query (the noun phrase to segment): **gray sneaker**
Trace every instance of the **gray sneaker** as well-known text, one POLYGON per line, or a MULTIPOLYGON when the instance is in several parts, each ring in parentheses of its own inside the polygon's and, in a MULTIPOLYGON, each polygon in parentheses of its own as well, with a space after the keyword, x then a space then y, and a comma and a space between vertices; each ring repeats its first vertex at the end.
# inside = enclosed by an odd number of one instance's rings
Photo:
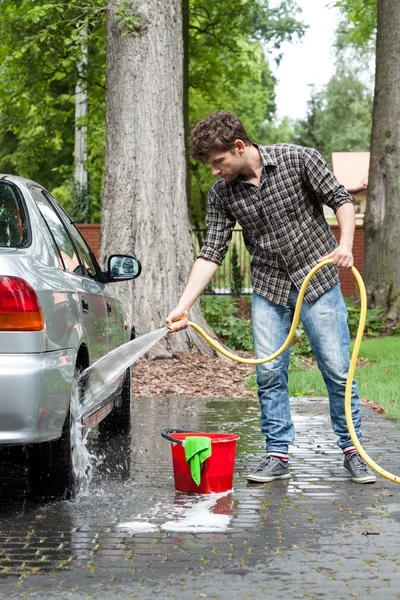
POLYGON ((367 465, 357 452, 352 452, 345 455, 344 462, 344 469, 351 475, 353 482, 362 484, 363 483, 373 483, 377 480, 375 474, 371 471, 367 465))
POLYGON ((288 462, 282 460, 277 457, 266 455, 254 471, 247 476, 247 480, 254 482, 269 482, 282 479, 287 479, 291 476, 288 462))

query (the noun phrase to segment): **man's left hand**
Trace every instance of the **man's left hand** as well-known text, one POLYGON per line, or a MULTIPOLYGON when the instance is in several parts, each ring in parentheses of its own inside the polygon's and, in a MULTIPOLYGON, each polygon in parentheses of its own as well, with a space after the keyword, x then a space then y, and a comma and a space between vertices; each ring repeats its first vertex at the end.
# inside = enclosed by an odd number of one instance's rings
POLYGON ((317 262, 319 263, 332 257, 332 264, 338 267, 349 269, 354 266, 354 260, 352 250, 347 247, 343 245, 339 245, 333 252, 325 256, 320 258, 317 262))

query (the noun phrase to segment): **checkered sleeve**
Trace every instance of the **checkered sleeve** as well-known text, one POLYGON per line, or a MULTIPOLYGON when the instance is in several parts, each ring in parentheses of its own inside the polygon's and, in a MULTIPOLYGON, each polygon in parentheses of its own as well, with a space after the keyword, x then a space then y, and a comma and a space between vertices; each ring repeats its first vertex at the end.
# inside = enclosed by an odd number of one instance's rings
POLYGON ((341 206, 347 203, 354 203, 353 199, 343 186, 339 182, 336 177, 327 167, 326 161, 315 149, 309 148, 302 148, 302 177, 305 184, 317 195, 320 200, 336 212, 341 206))
POLYGON ((197 258, 204 258, 221 265, 227 250, 230 241, 232 237, 232 232, 235 226, 236 221, 224 206, 222 201, 218 194, 213 187, 209 192, 208 203, 208 213, 206 219, 207 232, 205 241, 197 258))

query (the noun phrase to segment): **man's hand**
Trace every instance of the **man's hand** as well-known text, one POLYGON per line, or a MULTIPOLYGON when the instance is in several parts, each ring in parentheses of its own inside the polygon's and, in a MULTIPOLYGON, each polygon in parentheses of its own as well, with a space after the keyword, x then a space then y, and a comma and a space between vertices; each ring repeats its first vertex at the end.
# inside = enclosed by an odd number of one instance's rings
POLYGON ((342 268, 351 269, 354 265, 354 261, 352 251, 352 249, 347 246, 340 244, 333 252, 325 256, 320 258, 317 262, 319 263, 330 258, 333 258, 332 264, 342 268))
POLYGON ((173 309, 168 316, 165 321, 168 328, 169 328, 171 333, 185 329, 188 327, 188 311, 184 311, 177 309, 173 309))
POLYGON ((216 263, 199 257, 195 262, 191 271, 187 285, 176 307, 168 316, 165 321, 171 332, 179 331, 188 327, 188 312, 203 291, 211 280, 218 267, 216 263))

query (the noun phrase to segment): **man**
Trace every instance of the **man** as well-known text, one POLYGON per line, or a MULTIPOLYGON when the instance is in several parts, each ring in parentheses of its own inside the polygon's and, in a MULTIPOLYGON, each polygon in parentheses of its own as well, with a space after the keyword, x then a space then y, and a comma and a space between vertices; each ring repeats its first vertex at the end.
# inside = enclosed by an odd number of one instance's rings
MULTIPOLYGON (((206 239, 192 270, 186 287, 176 308, 167 316, 166 323, 174 331, 187 327, 189 309, 207 286, 224 257, 236 222, 240 224, 246 246, 252 257, 251 276, 253 290, 252 311, 253 334, 257 358, 269 356, 281 346, 289 333, 299 289, 305 277, 318 262, 332 257, 333 263, 317 272, 308 286, 301 309, 301 319, 327 387, 332 426, 344 455, 344 467, 355 483, 371 483, 376 479, 354 447, 347 428, 344 410, 344 395, 349 363, 349 334, 346 309, 340 289, 337 267, 351 268, 353 264, 352 249, 355 225, 355 213, 352 198, 329 170, 320 154, 313 149, 286 144, 262 146, 252 142, 240 120, 230 112, 218 111, 198 122, 192 133, 191 156, 197 160, 210 164, 213 175, 220 177, 209 192, 206 239), (338 246, 323 213, 323 202, 334 210, 340 227, 340 241, 338 246)), ((289 348, 274 361, 257 366, 258 393, 261 406, 261 429, 266 439, 266 455, 247 480, 255 482, 267 482, 290 477, 288 449, 294 438, 288 391, 289 348)), ((358 439, 362 440, 361 417, 357 387, 353 381, 352 394, 352 416, 358 439)))

